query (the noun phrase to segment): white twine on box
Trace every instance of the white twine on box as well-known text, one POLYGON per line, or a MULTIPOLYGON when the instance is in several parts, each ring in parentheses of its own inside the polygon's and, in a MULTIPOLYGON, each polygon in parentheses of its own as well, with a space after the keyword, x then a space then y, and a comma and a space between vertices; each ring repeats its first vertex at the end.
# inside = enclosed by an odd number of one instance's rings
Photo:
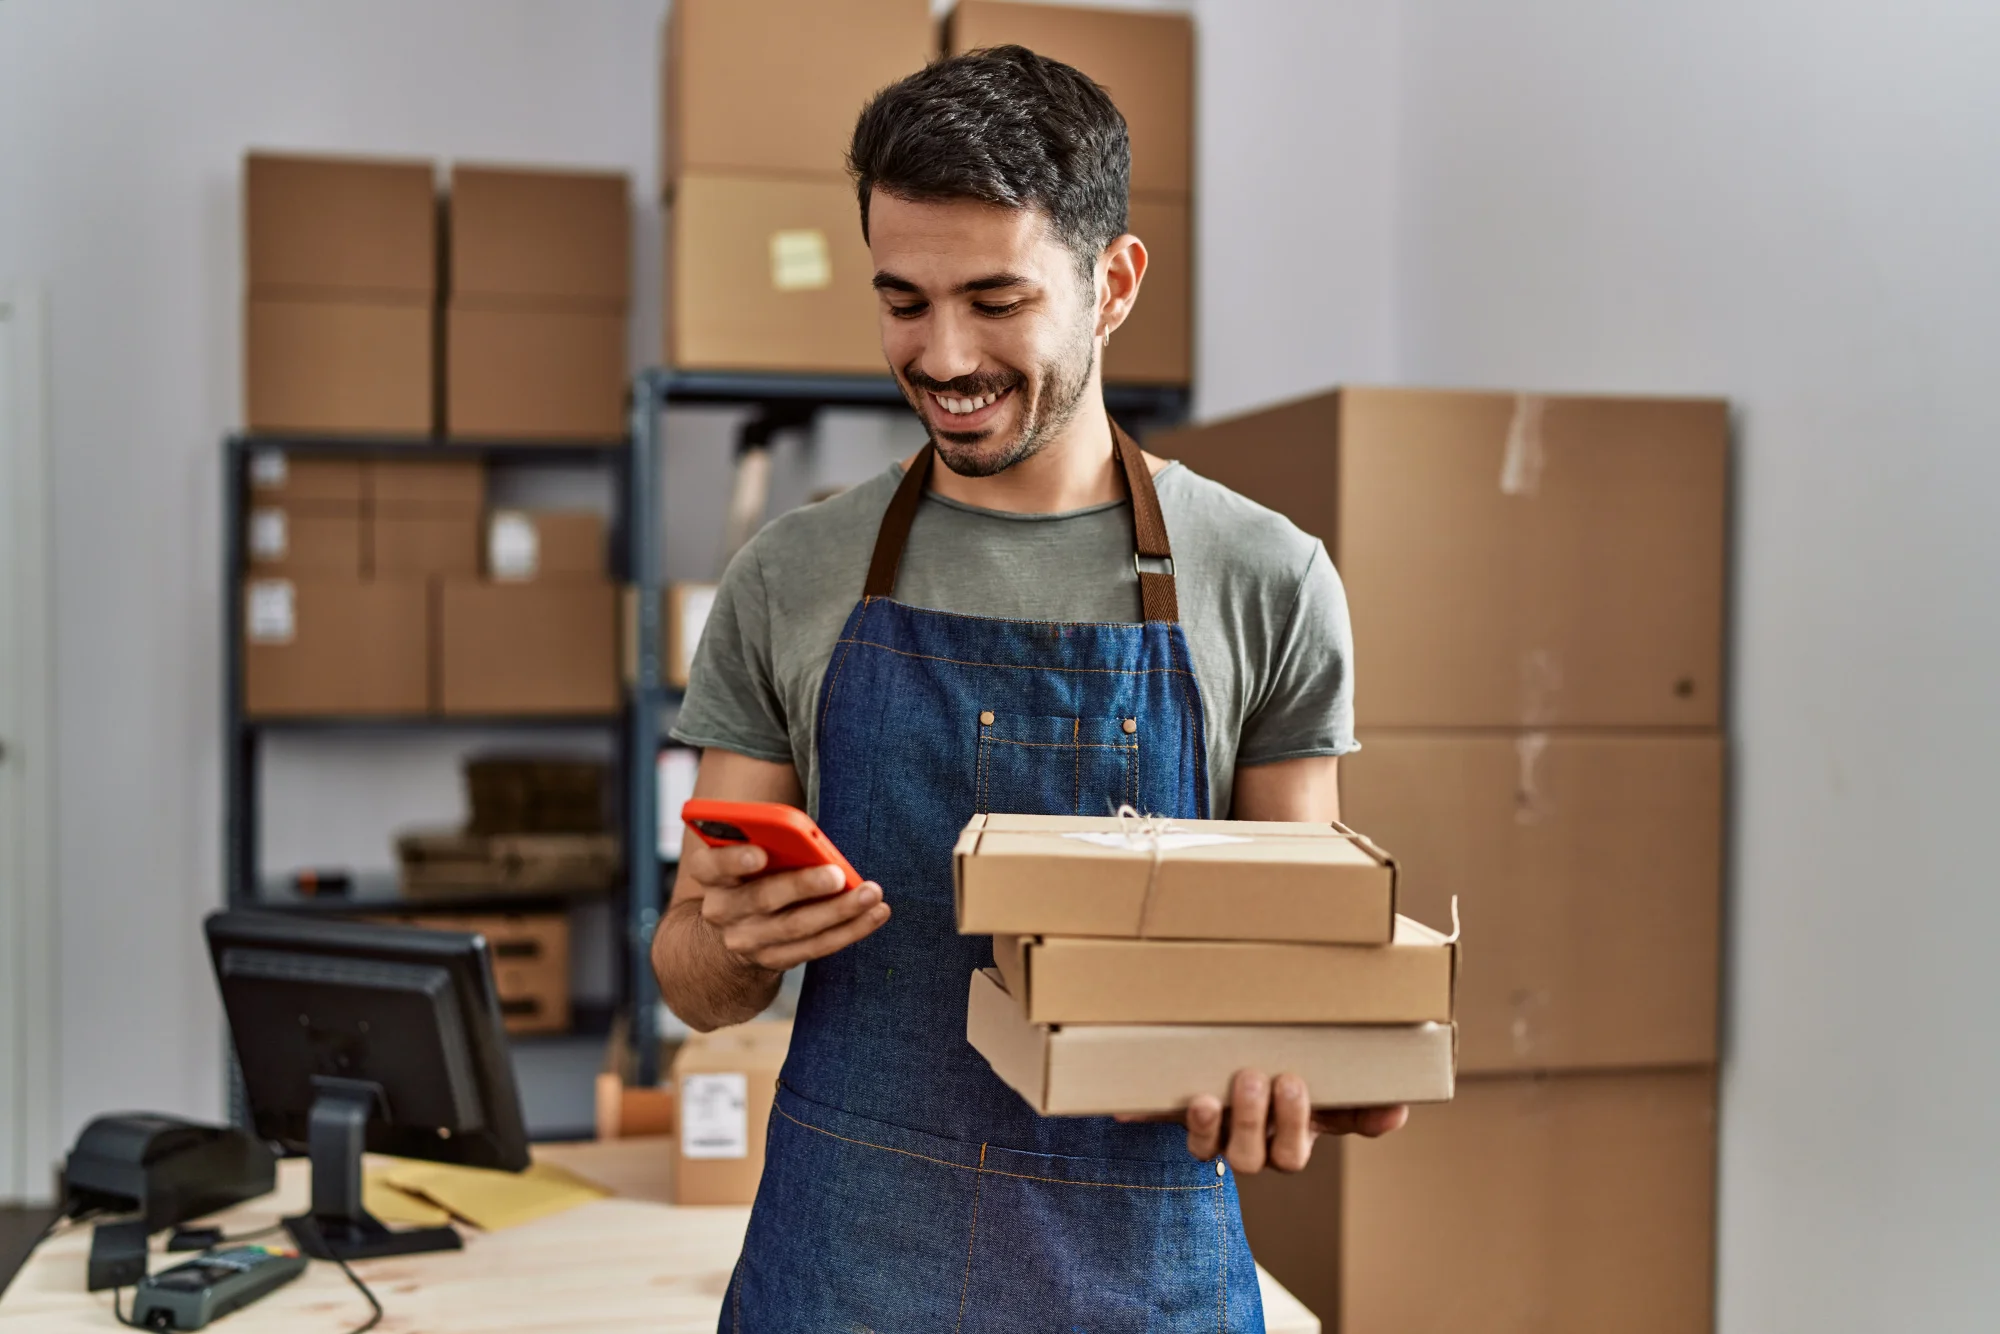
POLYGON ((1146 848, 1151 854, 1137 931, 1138 938, 1146 938, 1160 868, 1165 852, 1164 836, 1175 829, 1174 822, 1168 817, 1145 815, 1129 804, 1122 802, 1116 813, 1120 826, 1120 834, 1129 842, 1146 848))

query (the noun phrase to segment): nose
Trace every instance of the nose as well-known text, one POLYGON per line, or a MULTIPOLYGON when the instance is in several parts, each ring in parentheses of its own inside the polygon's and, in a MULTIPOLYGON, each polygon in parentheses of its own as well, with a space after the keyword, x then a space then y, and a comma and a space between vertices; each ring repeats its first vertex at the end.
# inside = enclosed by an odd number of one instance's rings
POLYGON ((925 344, 916 364, 918 369, 933 380, 946 381, 975 373, 980 369, 981 352, 975 330, 965 312, 933 307, 927 325, 925 344))

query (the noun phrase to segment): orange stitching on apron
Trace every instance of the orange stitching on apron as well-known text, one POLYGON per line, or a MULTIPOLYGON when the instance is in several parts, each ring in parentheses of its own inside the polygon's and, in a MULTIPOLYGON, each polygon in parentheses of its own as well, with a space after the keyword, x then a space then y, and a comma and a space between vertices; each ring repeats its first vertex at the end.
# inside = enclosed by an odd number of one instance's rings
POLYGON ((895 648, 891 646, 861 639, 841 639, 838 644, 868 647, 911 658, 968 666, 1081 674, 1128 675, 1172 674, 1186 677, 1193 676, 1191 671, 1177 667, 1134 669, 1108 669, 1069 667, 1055 667, 1039 664, 986 663, 912 652, 895 648))
POLYGON ((841 1135, 803 1121, 774 1105, 774 1111, 800 1127, 843 1142, 909 1157, 958 1170, 979 1172, 1007 1178, 1083 1187, 1107 1188, 1176 1193, 1221 1190, 1222 1182, 1210 1185, 1182 1186, 1132 1185, 1110 1182, 1079 1181, 969 1166, 907 1150, 841 1135))
POLYGON ((1218 1284, 1218 1334, 1227 1334, 1227 1277, 1228 1249, 1226 1239, 1226 1213, 1224 1196, 1218 1191, 1216 1204, 1218 1245, 1220 1265, 1218 1284))
MULTIPOLYGON (((839 662, 833 665, 833 678, 828 686, 819 722, 820 735, 815 737, 815 750, 823 734, 825 723, 832 710, 835 700, 838 682, 846 660, 851 654, 851 647, 841 653, 839 662)), ((865 624, 866 618, 873 599, 864 597, 862 604, 862 614, 856 625, 857 634, 865 624)), ((844 640, 839 643, 851 645, 858 641, 844 640)))
POLYGON ((1069 743, 1041 743, 992 737, 989 744, 1004 744, 1027 747, 1065 749, 1098 749, 1137 750, 1137 743, 1083 743, 1076 741, 1069 743))
POLYGON ((741 1334, 741 1280, 742 1258, 740 1254, 737 1263, 732 1273, 731 1288, 732 1334, 741 1334))
POLYGON ((957 1321, 954 1327, 954 1334, 962 1328, 964 1312, 969 1290, 970 1274, 973 1262, 976 1239, 978 1210, 986 1155, 988 1144, 982 1143, 980 1149, 980 1163, 975 1179, 975 1195, 973 1205, 970 1235, 968 1241, 968 1254, 961 1295, 961 1301, 957 1321))
POLYGON ((1080 813, 1080 777, 1081 763, 1080 718, 1073 719, 1073 737, 1072 744, 1075 750, 1072 815, 1080 813))

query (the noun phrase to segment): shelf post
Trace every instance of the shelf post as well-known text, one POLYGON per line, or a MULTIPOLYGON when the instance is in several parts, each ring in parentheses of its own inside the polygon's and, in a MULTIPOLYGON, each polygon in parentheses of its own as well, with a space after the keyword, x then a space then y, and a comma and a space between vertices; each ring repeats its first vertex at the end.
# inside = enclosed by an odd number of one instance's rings
POLYGON ((628 703, 627 761, 628 765, 627 859, 630 888, 626 937, 630 971, 631 1039, 634 1049, 636 1081, 643 1087, 659 1080, 657 988, 651 965, 651 942, 662 912, 657 805, 661 690, 660 493, 660 441, 664 394, 654 373, 642 370, 634 379, 631 397, 630 450, 626 491, 628 574, 635 588, 636 675, 628 703))

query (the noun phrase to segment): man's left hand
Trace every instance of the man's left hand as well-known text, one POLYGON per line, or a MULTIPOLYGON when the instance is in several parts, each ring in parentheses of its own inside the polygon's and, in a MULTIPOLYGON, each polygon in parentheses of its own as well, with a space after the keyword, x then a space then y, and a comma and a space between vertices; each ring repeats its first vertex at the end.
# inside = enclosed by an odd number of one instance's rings
POLYGON ((1377 1137, 1400 1128, 1408 1118, 1407 1106, 1393 1106, 1353 1109, 1313 1109, 1305 1082, 1295 1074, 1281 1074, 1271 1079, 1260 1071, 1242 1070, 1234 1076, 1227 1116, 1220 1099, 1208 1094, 1191 1101, 1185 1116, 1190 1154, 1203 1161, 1223 1152, 1237 1173, 1259 1173, 1267 1164, 1280 1171, 1295 1172, 1307 1167, 1317 1135, 1324 1133, 1377 1137))

